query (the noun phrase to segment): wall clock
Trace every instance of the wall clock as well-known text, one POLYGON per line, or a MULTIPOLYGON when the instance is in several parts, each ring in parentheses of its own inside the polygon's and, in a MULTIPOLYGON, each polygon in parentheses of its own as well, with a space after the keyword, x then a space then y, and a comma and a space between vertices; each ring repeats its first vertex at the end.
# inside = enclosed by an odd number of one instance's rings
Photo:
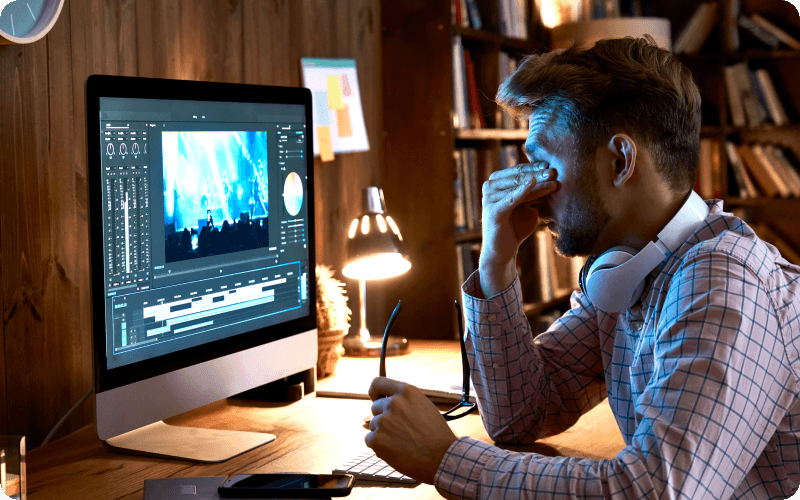
POLYGON ((62 9, 65 0, 0 0, 0 44, 15 44, 29 43, 39 40, 47 34, 55 23, 62 9))

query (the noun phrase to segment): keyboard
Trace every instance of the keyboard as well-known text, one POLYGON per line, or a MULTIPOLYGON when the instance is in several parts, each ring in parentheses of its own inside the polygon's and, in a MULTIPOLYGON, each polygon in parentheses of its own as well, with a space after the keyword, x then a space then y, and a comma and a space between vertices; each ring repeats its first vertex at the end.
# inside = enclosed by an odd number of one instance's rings
POLYGON ((332 473, 344 473, 353 475, 357 480, 380 481, 411 484, 417 483, 417 481, 396 471, 382 460, 376 456, 372 449, 367 449, 357 457, 334 469, 332 473))

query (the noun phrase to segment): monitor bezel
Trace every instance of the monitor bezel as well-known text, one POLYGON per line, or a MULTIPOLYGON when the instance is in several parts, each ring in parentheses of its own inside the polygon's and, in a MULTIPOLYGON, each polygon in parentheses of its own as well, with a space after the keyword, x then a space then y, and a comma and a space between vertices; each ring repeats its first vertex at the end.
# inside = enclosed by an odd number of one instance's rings
POLYGON ((309 253, 308 288, 308 315, 303 317, 149 359, 110 369, 106 366, 106 320, 104 307, 97 307, 105 301, 104 270, 103 214, 101 209, 92 210, 102 205, 101 155, 97 153, 101 148, 100 98, 128 98, 276 104, 304 104, 306 117, 306 145, 313 144, 312 108, 311 91, 305 88, 286 87, 104 75, 90 75, 86 82, 87 136, 87 175, 90 258, 93 355, 96 393, 107 391, 282 339, 316 329, 315 222, 314 195, 313 154, 306 154, 307 202, 308 218, 306 227, 309 253))

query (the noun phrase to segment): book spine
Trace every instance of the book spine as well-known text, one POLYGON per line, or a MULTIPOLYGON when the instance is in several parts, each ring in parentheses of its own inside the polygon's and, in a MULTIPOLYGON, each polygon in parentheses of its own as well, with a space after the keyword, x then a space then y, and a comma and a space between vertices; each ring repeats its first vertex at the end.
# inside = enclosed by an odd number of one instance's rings
POLYGON ((467 0, 467 4, 469 13, 470 20, 473 28, 478 29, 482 29, 482 20, 479 9, 477 4, 477 0, 467 0))
POLYGON ((755 13, 750 17, 754 22, 771 33, 783 43, 795 50, 800 50, 800 42, 783 30, 759 14, 755 13))
POLYGON ((780 196, 785 198, 791 196, 791 192, 787 183, 778 166, 773 164, 770 158, 766 154, 762 146, 758 144, 752 144, 751 149, 753 154, 776 186, 780 196))
POLYGON ((454 178, 454 226, 457 231, 464 231, 467 229, 465 213, 465 205, 464 182, 461 166, 461 150, 454 150, 453 152, 455 169, 454 178))
POLYGON ((757 159, 749 146, 741 143, 737 149, 742 160, 748 171, 756 181, 761 191, 768 197, 775 197, 778 193, 778 189, 766 171, 757 159))
POLYGON ((746 124, 744 109, 735 76, 733 66, 726 66, 723 70, 723 75, 729 107, 732 122, 734 126, 744 127, 746 124))
POLYGON ((711 150, 712 147, 711 140, 707 139, 701 139, 700 144, 700 152, 698 164, 698 178, 697 182, 698 194, 704 199, 708 199, 713 197, 712 179, 711 150))
POLYGON ((779 151, 773 144, 767 144, 763 146, 763 150, 767 157, 772 163, 774 168, 785 181, 789 188, 790 195, 794 197, 800 197, 800 177, 798 174, 779 152, 779 151))
POLYGON ((743 62, 733 65, 733 73, 736 84, 739 90, 739 95, 743 105, 748 125, 755 126, 762 123, 766 115, 764 110, 760 105, 752 87, 746 63, 743 62))
POLYGON ((739 189, 739 197, 743 199, 758 197, 758 193, 752 181, 744 168, 742 161, 734 144, 730 141, 726 141, 725 146, 726 151, 730 167, 734 174, 735 179, 739 189))
POLYGON ((739 18, 738 25, 753 36, 755 38, 769 47, 776 50, 780 44, 780 40, 770 32, 765 29, 746 16, 740 16, 739 18))
POLYGON ((466 63, 468 91, 469 95, 469 102, 471 114, 471 126, 476 129, 485 128, 485 123, 480 104, 475 73, 475 66, 468 50, 464 50, 465 63, 466 63))
POLYGON ((771 78, 767 70, 762 68, 755 71, 756 77, 764 94, 765 99, 767 103, 767 108, 773 121, 777 125, 787 125, 789 121, 784 108, 779 98, 771 78))

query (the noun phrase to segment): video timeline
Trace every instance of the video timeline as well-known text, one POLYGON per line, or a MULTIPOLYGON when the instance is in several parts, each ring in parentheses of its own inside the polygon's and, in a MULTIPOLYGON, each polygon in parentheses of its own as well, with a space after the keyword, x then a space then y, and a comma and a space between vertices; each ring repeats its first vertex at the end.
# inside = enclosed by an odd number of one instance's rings
POLYGON ((183 339, 194 335, 199 342, 235 335, 269 323, 268 318, 274 314, 301 308, 301 302, 307 299, 306 279, 298 262, 244 272, 217 278, 128 294, 120 297, 112 297, 114 333, 114 352, 119 353, 158 342, 183 339))

